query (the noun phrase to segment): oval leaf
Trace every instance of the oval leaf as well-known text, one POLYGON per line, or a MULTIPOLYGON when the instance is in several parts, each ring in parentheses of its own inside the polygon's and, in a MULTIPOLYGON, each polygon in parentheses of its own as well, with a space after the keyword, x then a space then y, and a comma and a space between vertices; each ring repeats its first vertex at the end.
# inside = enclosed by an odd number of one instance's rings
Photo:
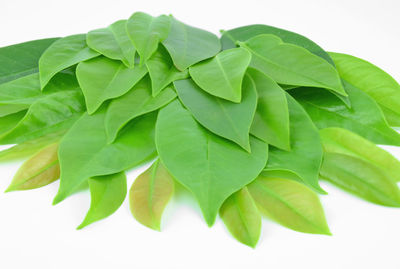
POLYGON ((122 61, 127 67, 134 67, 135 56, 136 50, 131 41, 126 31, 126 24, 127 20, 119 20, 108 27, 91 31, 87 35, 86 40, 89 47, 94 50, 111 59, 118 60, 122 61))
POLYGON ((196 122, 188 111, 183 108, 179 101, 175 100, 161 110, 158 117, 156 127, 156 143, 159 156, 169 172, 183 185, 193 193, 198 201, 209 226, 213 224, 219 209, 225 199, 238 190, 256 178, 266 164, 268 152, 267 144, 253 137, 250 140, 252 152, 248 153, 233 143, 211 133, 202 127, 196 122))
POLYGON ((370 202, 382 205, 396 207, 400 207, 400 192, 399 188, 385 171, 369 162, 351 156, 335 153, 325 153, 323 163, 321 169, 321 177, 341 188, 370 202))
POLYGON ((221 52, 214 57, 206 61, 197 64, 190 67, 189 71, 192 78, 202 89, 210 94, 233 102, 240 103, 242 96, 242 83, 245 72, 251 60, 251 54, 246 49, 240 48, 226 50, 221 52))
POLYGON ((95 57, 100 54, 92 50, 87 46, 86 41, 86 34, 79 34, 62 38, 54 42, 42 55, 39 60, 39 64, 40 80, 41 88, 43 89, 53 76, 59 72, 78 63, 95 57))
POLYGON ((339 76, 335 68, 325 60, 315 55, 303 48, 292 44, 284 43, 279 37, 269 34, 261 34, 244 42, 240 42, 240 46, 248 49, 252 54, 252 58, 250 66, 259 70, 269 76, 278 83, 292 85, 318 87, 329 89, 345 96, 346 92, 344 90, 339 76))
POLYGON ((325 191, 320 188, 318 181, 319 171, 323 156, 321 140, 317 129, 305 111, 291 96, 287 95, 287 98, 289 109, 291 143, 291 151, 282 150, 272 147, 270 148, 268 165, 265 169, 267 171, 281 170, 288 171, 296 175, 307 185, 320 193, 325 193, 325 191))
POLYGON ((137 67, 132 69, 128 68, 120 62, 108 59, 104 57, 99 57, 88 61, 82 62, 78 65, 76 73, 80 85, 85 97, 87 109, 89 114, 93 114, 101 105, 104 101, 121 96, 130 90, 147 72, 146 67, 137 67))
POLYGON ((112 174, 120 172, 143 163, 154 156, 155 152, 154 137, 154 129, 156 116, 154 113, 145 115, 133 121, 122 130, 120 135, 112 144, 108 144, 104 125, 105 109, 103 108, 93 115, 84 114, 72 127, 63 138, 60 143, 59 153, 59 157, 61 169, 61 177, 60 186, 57 195, 54 199, 54 204, 60 202, 64 199, 86 180, 91 177, 112 174))
POLYGON ((257 94, 254 85, 250 79, 246 78, 243 83, 243 99, 241 103, 237 104, 211 95, 203 91, 190 79, 181 80, 174 82, 175 87, 182 102, 202 125, 214 133, 235 142, 249 152, 251 151, 249 140, 249 135, 250 127, 252 123, 257 104, 257 94))
POLYGON ((162 43, 168 51, 176 67, 182 71, 194 64, 201 61, 214 56, 220 51, 221 47, 220 42, 217 36, 209 32, 189 26, 171 17, 171 28, 168 36, 162 43))
POLYGON ((105 126, 107 135, 107 139, 109 143, 113 142, 117 136, 118 132, 131 120, 139 116, 158 109, 164 106, 176 98, 176 92, 170 87, 164 89, 160 94, 153 98, 149 79, 147 75, 127 93, 122 96, 111 101, 106 113, 105 120, 105 126))
POLYGON ((60 175, 60 170, 57 153, 58 153, 58 143, 55 143, 41 150, 22 165, 15 175, 12 182, 8 188, 7 188, 6 192, 20 190, 28 190, 42 187, 51 183, 58 179, 60 175))
POLYGON ((369 95, 379 104, 391 126, 400 126, 400 85, 388 74, 376 66, 362 59, 349 55, 338 53, 330 53, 329 54, 335 62, 338 71, 341 77, 356 87, 365 92, 369 95))
POLYGON ((127 23, 126 29, 129 35, 132 42, 136 48, 140 57, 141 64, 145 63, 157 49, 159 42, 163 41, 168 35, 170 28, 170 22, 171 18, 165 15, 154 17, 142 12, 135 12, 129 19, 127 23))
POLYGON ((322 234, 331 235, 325 218, 323 209, 318 197, 314 192, 302 184, 289 179, 270 177, 266 174, 264 174, 248 185, 248 189, 262 213, 273 220, 286 227, 300 232, 316 234, 322 234))
POLYGON ((252 68, 247 71, 255 85, 258 95, 258 101, 257 108, 251 128, 250 133, 269 144, 284 150, 290 150, 289 118, 288 103, 287 105, 286 95, 282 88, 270 78, 258 70, 252 68))
POLYGON ((88 182, 89 184, 91 199, 90 209, 89 209, 85 218, 81 224, 76 229, 81 229, 88 225, 105 218, 113 214, 122 204, 126 196, 127 190, 127 184, 125 172, 115 174, 89 178, 88 182))
POLYGON ((256 245, 259 239, 261 231, 261 215, 254 201, 246 187, 231 195, 222 205, 219 213, 226 226, 232 235, 240 242, 254 248, 256 245))
POLYGON ((156 160, 150 168, 148 169, 137 178, 132 185, 129 195, 130 205, 130 210, 137 221, 150 228, 159 231, 163 212, 165 207, 173 195, 174 189, 174 181, 172 177, 159 160, 156 160))

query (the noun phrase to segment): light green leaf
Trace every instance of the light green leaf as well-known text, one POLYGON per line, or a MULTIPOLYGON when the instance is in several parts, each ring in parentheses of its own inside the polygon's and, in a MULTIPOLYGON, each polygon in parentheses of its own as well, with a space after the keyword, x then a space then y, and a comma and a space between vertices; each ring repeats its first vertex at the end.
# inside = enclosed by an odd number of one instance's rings
POLYGON ((243 42, 239 42, 240 46, 248 49, 252 54, 252 58, 250 66, 259 70, 269 76, 278 83, 302 86, 319 87, 329 89, 342 95, 347 96, 344 90, 339 76, 335 68, 325 60, 313 54, 304 48, 288 43, 284 43, 279 37, 269 34, 262 34, 243 42))
POLYGON ((290 150, 289 114, 287 101, 285 93, 279 85, 270 78, 258 70, 250 68, 248 72, 256 87, 258 95, 258 101, 257 108, 251 128, 250 133, 269 144, 284 150, 290 150))
POLYGON ((187 110, 183 108, 179 101, 175 100, 161 110, 158 117, 156 127, 156 144, 159 155, 163 163, 172 176, 193 193, 197 199, 203 212, 205 219, 209 226, 213 224, 219 209, 225 199, 256 178, 266 164, 268 152, 268 145, 260 140, 252 137, 250 141, 252 152, 248 153, 235 144, 211 133, 199 125, 187 110))
POLYGON ((220 42, 217 36, 209 32, 189 26, 171 17, 171 28, 168 37, 162 42, 168 51, 176 67, 182 71, 194 64, 201 61, 214 56, 220 51, 221 47, 220 42))
POLYGON ((289 95, 287 95, 290 123, 291 145, 291 151, 286 151, 271 147, 269 153, 269 160, 266 169, 264 170, 269 171, 281 170, 292 173, 301 179, 303 183, 320 193, 325 193, 325 191, 320 187, 318 182, 319 170, 321 165, 323 153, 320 137, 317 129, 303 108, 289 95))
POLYGON ((101 105, 104 101, 121 96, 130 90, 147 72, 146 66, 138 67, 132 69, 128 68, 120 62, 103 57, 97 57, 97 58, 84 62, 82 62, 78 65, 76 73, 80 85, 85 97, 87 109, 89 114, 93 114, 101 105))
POLYGON ((78 63, 95 57, 100 54, 90 49, 86 44, 86 34, 79 34, 77 35, 68 36, 58 40, 51 45, 42 55, 39 60, 39 64, 40 80, 41 88, 43 89, 53 76, 59 72, 78 63))
POLYGON ((48 47, 59 38, 50 38, 48 39, 44 39, 31 41, 22 43, 0 48, 0 84, 1 84, 38 72, 39 70, 38 66, 39 58, 48 47))
POLYGON ((130 203, 130 210, 137 221, 150 228, 159 231, 163 212, 165 207, 173 195, 174 189, 174 181, 172 177, 159 160, 156 160, 150 168, 148 169, 137 178, 132 185, 129 195, 130 203))
POLYGON ((90 190, 91 198, 91 202, 90 207, 85 218, 81 224, 76 229, 81 229, 88 225, 105 218, 113 214, 122 204, 126 196, 127 190, 127 183, 125 174, 126 173, 122 172, 120 173, 89 178, 88 182, 90 190))
POLYGON ((54 200, 54 204, 60 202, 76 189, 81 183, 91 177, 117 173, 138 165, 150 159, 155 155, 154 134, 154 129, 156 116, 154 113, 148 114, 136 119, 126 126, 121 132, 119 137, 111 144, 107 144, 107 139, 104 125, 105 113, 105 107, 92 115, 84 114, 72 127, 63 138, 60 143, 59 153, 59 157, 61 169, 61 178, 60 187, 57 195, 54 200))
POLYGON ((155 96, 171 83, 176 80, 185 79, 189 77, 188 70, 180 71, 174 66, 171 58, 163 45, 159 45, 158 49, 146 63, 147 68, 151 79, 152 87, 152 95, 155 96))
POLYGON ((58 151, 58 143, 55 143, 48 146, 41 150, 36 154, 28 160, 24 162, 15 175, 12 182, 5 192, 21 190, 28 190, 42 187, 51 183, 58 179, 60 175, 60 171, 57 153, 58 151))
POLYGON ((24 117, 26 113, 26 111, 21 111, 19 112, 0 117, 0 140, 2 136, 14 128, 24 117))
POLYGON ((396 159, 393 155, 360 136, 346 129, 331 127, 333 128, 327 128, 320 130, 320 134, 323 145, 324 151, 332 153, 338 153, 352 156, 374 164, 384 169, 395 182, 400 182, 400 161, 396 159))
POLYGON ((111 59, 118 60, 122 61, 127 67, 134 67, 135 56, 136 50, 131 41, 126 31, 126 24, 127 20, 119 20, 108 27, 95 30, 89 32, 86 37, 87 45, 92 49, 111 59))
POLYGON ((150 80, 148 76, 146 76, 128 92, 122 96, 111 101, 106 113, 105 120, 105 125, 108 143, 112 143, 115 139, 119 131, 131 120, 139 116, 158 109, 164 106, 176 98, 176 94, 172 87, 168 87, 155 97, 152 97, 152 94, 150 80))
POLYGON ((237 104, 214 96, 207 93, 198 87, 191 79, 175 81, 174 84, 180 98, 183 103, 193 115, 196 120, 205 127, 214 133, 235 142, 249 152, 251 151, 249 139, 249 132, 254 116, 257 104, 257 95, 255 87, 251 80, 247 76, 243 83, 243 99, 241 103, 237 104))
POLYGON ((132 42, 136 48, 140 57, 141 64, 145 63, 157 49, 159 42, 163 41, 168 35, 170 28, 170 22, 171 18, 165 15, 154 17, 142 12, 135 12, 129 19, 127 23, 126 29, 130 38, 132 42))
POLYGON ((240 242, 254 248, 256 245, 259 239, 261 231, 261 215, 254 201, 246 187, 233 194, 224 202, 220 209, 220 215, 226 226, 232 235, 240 242))
POLYGON ((343 103, 330 93, 322 89, 312 88, 302 88, 289 91, 296 100, 301 103, 317 127, 321 129, 331 127, 338 127, 347 129, 377 144, 384 144, 400 146, 400 134, 389 127, 381 110, 374 100, 361 90, 345 82, 345 87, 352 105, 351 108, 346 107, 343 103))
POLYGON ((283 42, 293 44, 302 47, 306 49, 312 53, 324 59, 332 65, 334 66, 333 60, 330 57, 321 47, 311 40, 299 34, 289 31, 271 26, 267 25, 255 24, 257 25, 250 25, 237 28, 226 31, 222 31, 221 42, 224 50, 236 47, 235 41, 246 41, 251 38, 257 36, 261 34, 272 34, 277 36, 283 40, 283 42))
POLYGON ((233 102, 240 103, 242 95, 242 83, 245 72, 251 60, 251 54, 246 49, 240 48, 235 48, 220 52, 214 57, 208 60, 196 64, 190 67, 189 71, 192 78, 202 89, 210 94, 233 102))
POLYGON ((293 230, 306 233, 331 235, 327 224, 322 206, 317 195, 311 190, 302 184, 292 180, 284 178, 279 178, 271 177, 265 174, 248 185, 248 190, 263 214, 282 225, 293 230))
POLYGON ((329 54, 335 62, 338 71, 341 77, 356 87, 365 92, 369 95, 379 104, 391 126, 400 126, 400 85, 388 74, 376 66, 362 59, 349 55, 329 52, 329 54))
POLYGON ((325 153, 323 163, 321 169, 321 177, 341 188, 370 202, 382 205, 396 207, 400 207, 400 192, 399 188, 396 184, 385 171, 369 162, 347 155, 335 153, 325 153))

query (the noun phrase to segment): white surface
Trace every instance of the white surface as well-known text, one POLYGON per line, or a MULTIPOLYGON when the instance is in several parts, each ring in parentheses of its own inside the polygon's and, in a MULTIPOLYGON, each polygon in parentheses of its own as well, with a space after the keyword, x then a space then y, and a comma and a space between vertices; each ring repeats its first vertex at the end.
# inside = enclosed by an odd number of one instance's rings
MULTIPOLYGON (((50 206, 57 189, 58 183, 33 191, 3 194, 19 164, 1 164, 0 169, 0 268, 10 269, 19 268, 163 268, 167 269, 190 268, 303 268, 311 269, 374 268, 400 269, 399 247, 400 241, 400 209, 380 207, 357 199, 329 185, 322 184, 330 195, 321 197, 333 237, 296 233, 264 219, 262 238, 255 251, 235 241, 226 231, 220 220, 210 230, 202 219, 198 208, 185 197, 177 198, 169 205, 163 221, 163 233, 155 232, 140 225, 131 216, 126 202, 116 214, 81 231, 74 230, 83 218, 90 202, 89 193, 80 193, 55 206, 50 206)), ((400 2, 396 0, 364 1, 345 0, 337 1, 257 1, 253 0, 239 1, 174 1, 170 0, 120 1, 92 1, 76 0, 62 1, 0 0, 0 46, 41 38, 79 33, 105 26, 116 20, 129 17, 134 11, 144 11, 154 15, 171 13, 184 22, 218 33, 218 29, 228 29, 239 26, 256 23, 269 24, 304 34, 328 50, 352 54, 369 60, 400 80, 400 21, 399 16, 400 2)), ((130 184, 139 172, 128 174, 130 184)), ((400 157, 400 150, 391 148, 391 152, 400 157)))

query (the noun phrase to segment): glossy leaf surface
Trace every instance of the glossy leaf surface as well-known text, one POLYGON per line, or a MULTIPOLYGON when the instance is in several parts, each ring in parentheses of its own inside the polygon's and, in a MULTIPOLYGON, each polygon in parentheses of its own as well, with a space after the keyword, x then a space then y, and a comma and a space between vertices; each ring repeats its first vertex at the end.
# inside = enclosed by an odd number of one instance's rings
POLYGON ((241 103, 237 104, 211 95, 205 92, 190 79, 173 82, 178 93, 179 98, 193 115, 195 119, 206 128, 216 134, 235 142, 246 150, 250 152, 249 132, 254 116, 257 104, 257 94, 253 83, 249 78, 245 78, 243 85, 243 99, 241 103))
POLYGON ((329 89, 343 95, 346 95, 337 72, 335 68, 322 58, 315 55, 303 48, 292 44, 284 43, 279 37, 268 34, 262 34, 239 44, 241 46, 248 49, 252 54, 252 58, 250 66, 261 71, 269 76, 278 83, 292 85, 318 87, 329 89))
POLYGON ((378 204, 395 207, 400 207, 400 192, 399 188, 396 184, 384 170, 366 161, 347 155, 335 153, 325 153, 322 167, 321 168, 321 177, 343 189, 368 201, 378 204))
POLYGON ((154 136, 154 129, 156 116, 154 113, 143 116, 133 121, 122 130, 120 135, 112 144, 108 144, 104 125, 105 109, 103 108, 93 115, 84 114, 67 133, 60 142, 59 155, 61 170, 61 178, 60 187, 57 195, 54 200, 55 204, 63 200, 79 186, 83 182, 91 177, 118 173, 132 167, 136 166, 153 157, 155 153, 154 136))
POLYGON ((92 50, 87 46, 86 41, 86 34, 79 34, 62 38, 53 43, 43 54, 40 58, 39 61, 40 83, 42 88, 43 89, 53 76, 59 72, 78 63, 95 57, 100 54, 92 50))
POLYGON ((170 22, 171 18, 165 15, 154 17, 142 12, 136 12, 128 20, 126 29, 129 35, 132 42, 136 48, 140 57, 141 64, 145 63, 157 49, 159 42, 163 41, 168 35, 170 28, 170 22))
POLYGON ((88 225, 105 218, 113 214, 122 204, 126 196, 127 192, 127 184, 125 172, 108 175, 89 178, 88 182, 91 196, 91 202, 90 207, 85 218, 81 224, 76 229, 81 229, 88 225))
POLYGON ((332 65, 334 66, 333 60, 330 57, 328 53, 324 51, 321 47, 311 40, 306 37, 296 33, 275 27, 266 25, 256 24, 241 27, 222 32, 221 42, 224 50, 235 47, 235 41, 245 41, 255 36, 262 34, 272 34, 277 36, 284 41, 282 42, 293 44, 302 47, 306 49, 312 53, 324 59, 332 65))
POLYGON ((106 100, 118 97, 126 93, 148 72, 145 66, 141 67, 137 67, 132 69, 128 68, 120 62, 108 59, 104 57, 99 57, 88 61, 82 62, 78 65, 76 73, 80 85, 85 97, 87 109, 89 114, 93 114, 101 105, 106 100))
POLYGON ((171 28, 168 37, 162 42, 169 53, 176 67, 182 71, 194 64, 201 61, 214 56, 220 51, 221 47, 220 42, 217 36, 209 32, 193 27, 187 25, 171 17, 171 28))
POLYGON ((338 153, 348 155, 359 158, 378 166, 386 171, 395 182, 400 182, 400 161, 388 152, 360 136, 345 129, 332 127, 334 128, 327 128, 320 130, 320 134, 324 149, 324 151, 332 153, 338 153))
POLYGON ((12 182, 8 188, 7 188, 6 192, 20 190, 28 190, 42 187, 49 184, 58 179, 60 175, 60 171, 57 153, 58 147, 58 142, 43 149, 36 154, 24 163, 19 169, 15 175, 12 182))
POLYGON ((356 87, 365 92, 375 100, 379 104, 391 126, 400 126, 400 85, 388 74, 376 66, 364 60, 350 55, 338 53, 330 53, 329 54, 335 62, 338 71, 341 77, 356 87))
POLYGON ((187 110, 186 111, 177 100, 172 102, 160 111, 156 126, 156 143, 159 156, 169 172, 177 180, 194 194, 198 201, 209 226, 213 224, 219 209, 225 199, 243 187, 257 177, 265 165, 267 160, 268 148, 267 144, 255 138, 251 137, 250 141, 252 152, 248 153, 235 144, 211 133, 198 124, 187 110))
POLYGON ((293 230, 306 233, 331 235, 327 224, 322 206, 317 195, 311 190, 299 182, 284 178, 276 178, 265 175, 259 177, 248 186, 248 190, 263 214, 282 225, 293 230))
POLYGON ((261 215, 254 201, 246 187, 231 195, 222 205, 219 213, 226 226, 232 235, 240 242, 254 248, 258 242, 261 232, 261 215))
POLYGON ((176 94, 172 87, 168 87, 155 97, 152 96, 151 85, 148 75, 146 76, 127 93, 122 96, 111 101, 106 113, 105 120, 105 125, 108 143, 111 143, 116 138, 119 131, 131 120, 139 116, 158 109, 164 106, 176 98, 176 94))
POLYGON ((39 59, 43 53, 51 44, 55 42, 59 38, 50 38, 44 39, 31 41, 13 45, 0 48, 0 84, 1 84, 35 73, 39 71, 38 65, 39 59))
POLYGON ((151 79, 152 89, 152 95, 155 96, 171 83, 176 80, 184 79, 189 77, 189 74, 187 70, 179 71, 174 65, 171 58, 165 48, 161 44, 158 49, 146 63, 147 68, 151 79))
POLYGON ((246 49, 240 48, 235 48, 220 52, 214 57, 208 60, 196 64, 190 67, 189 71, 192 78, 200 88, 212 95, 234 102, 239 103, 241 102, 242 94, 242 83, 245 72, 251 60, 251 54, 246 49))
POLYGON ((159 160, 156 160, 150 168, 140 175, 134 182, 130 190, 129 196, 130 202, 130 210, 137 221, 150 228, 156 230, 160 230, 161 219, 163 211, 173 194, 174 190, 174 181, 172 177, 159 160))
POLYGON ((257 108, 251 128, 250 133, 262 140, 278 148, 285 150, 290 150, 289 114, 287 101, 285 93, 279 85, 270 78, 261 72, 255 69, 249 69, 248 73, 253 81, 258 94, 257 108))
POLYGON ((288 171, 296 175, 308 186, 321 193, 325 193, 319 185, 318 181, 319 171, 323 155, 321 142, 317 128, 315 126, 303 108, 291 97, 287 94, 287 98, 289 109, 291 144, 291 150, 289 151, 281 150, 276 148, 270 147, 268 164, 265 170, 279 170, 288 171))
POLYGON ((127 20, 119 20, 108 27, 91 31, 87 35, 86 40, 89 47, 95 51, 111 59, 118 60, 122 61, 127 67, 134 67, 135 56, 136 50, 131 41, 126 31, 126 24, 127 20))
POLYGON ((300 102, 318 128, 337 127, 344 128, 356 133, 365 138, 377 144, 400 145, 400 134, 389 127, 379 107, 373 99, 359 89, 345 82, 345 87, 352 105, 351 108, 346 107, 343 103, 330 93, 320 89, 314 88, 305 88, 293 90, 290 92, 295 99, 300 102))

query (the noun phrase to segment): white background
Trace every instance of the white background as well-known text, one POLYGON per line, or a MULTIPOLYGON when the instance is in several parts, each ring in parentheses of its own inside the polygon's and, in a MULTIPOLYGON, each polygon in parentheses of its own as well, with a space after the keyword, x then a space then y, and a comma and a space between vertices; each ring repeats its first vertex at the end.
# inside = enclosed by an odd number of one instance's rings
MULTIPOLYGON (((353 197, 327 184, 321 184, 330 194, 321 198, 333 236, 308 235, 294 232, 264 219, 262 237, 255 251, 237 242, 227 233, 220 219, 210 230, 202 219, 199 209, 186 193, 179 195, 168 207, 164 218, 161 233, 143 227, 132 218, 126 202, 113 216, 80 231, 75 230, 87 211, 90 202, 89 193, 76 194, 57 206, 50 206, 57 189, 58 183, 33 191, 3 194, 19 164, 0 164, 0 268, 8 269, 21 268, 192 268, 327 268, 375 268, 400 269, 400 210, 373 205, 353 197)), ((273 25, 306 35, 327 50, 348 53, 369 60, 385 70, 400 82, 400 4, 399 0, 329 1, 263 1, 247 0, 243 1, 199 0, 195 1, 149 0, 134 1, 100 0, 94 1, 74 0, 62 1, 0 0, 0 47, 34 39, 75 34, 106 26, 116 20, 129 17, 134 11, 144 11, 153 15, 170 14, 189 24, 218 33, 219 30, 257 23, 273 25)), ((129 173, 129 185, 139 172, 129 173)), ((392 148, 391 152, 400 158, 400 150, 392 148)))

